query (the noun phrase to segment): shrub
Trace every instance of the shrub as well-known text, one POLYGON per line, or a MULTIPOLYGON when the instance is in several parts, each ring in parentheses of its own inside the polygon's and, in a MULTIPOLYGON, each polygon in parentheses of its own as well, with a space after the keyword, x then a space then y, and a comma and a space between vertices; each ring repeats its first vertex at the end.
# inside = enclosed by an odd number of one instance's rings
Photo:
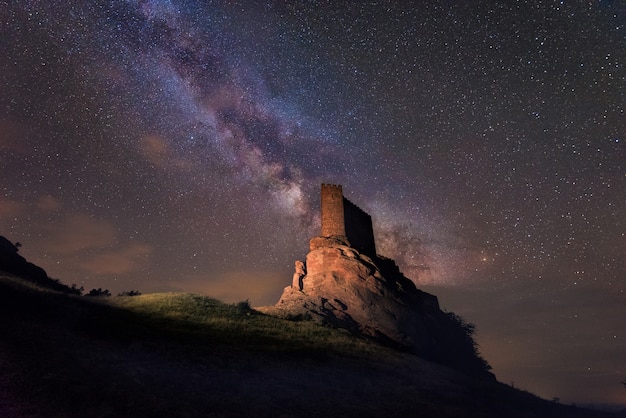
POLYGON ((69 292, 69 293, 77 295, 81 296, 84 291, 84 287, 82 285, 79 289, 76 284, 72 284, 70 289, 69 292))
POLYGON ((89 291, 86 295, 87 296, 101 297, 104 296, 111 296, 111 294, 109 290, 107 289, 103 289, 99 288, 97 289, 93 289, 89 291))
POLYGON ((129 291, 124 291, 118 294, 118 296, 137 296, 141 295, 141 291, 131 290, 129 291))
POLYGON ((244 300, 246 301, 241 301, 236 304, 236 306, 238 314, 245 315, 251 313, 252 309, 250 305, 249 300, 244 300))
POLYGON ((491 367, 483 357, 479 354, 478 345, 474 338, 476 332, 476 328, 474 324, 466 322, 462 317, 452 312, 445 312, 444 317, 447 323, 446 327, 447 331, 447 345, 455 349, 450 353, 461 368, 466 368, 470 370, 490 371, 491 367))

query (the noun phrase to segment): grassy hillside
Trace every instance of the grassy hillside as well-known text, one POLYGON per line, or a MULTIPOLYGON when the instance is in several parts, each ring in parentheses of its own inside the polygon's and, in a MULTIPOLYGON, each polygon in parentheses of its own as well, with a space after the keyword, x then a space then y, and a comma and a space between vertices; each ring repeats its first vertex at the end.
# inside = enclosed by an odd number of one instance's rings
POLYGON ((0 276, 0 417, 153 417, 308 416, 531 417, 601 417, 606 415, 555 404, 490 380, 476 380, 455 371, 376 344, 340 331, 304 322, 280 320, 255 312, 245 303, 230 305, 207 297, 190 294, 154 294, 130 297, 88 298, 42 290, 13 277, 0 276))

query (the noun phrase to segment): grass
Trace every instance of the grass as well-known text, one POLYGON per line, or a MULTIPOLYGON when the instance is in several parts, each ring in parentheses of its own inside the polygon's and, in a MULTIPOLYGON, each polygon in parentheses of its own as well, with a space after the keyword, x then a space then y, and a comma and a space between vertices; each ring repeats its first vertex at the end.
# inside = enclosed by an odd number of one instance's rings
POLYGON ((42 290, 11 277, 0 278, 0 417, 234 417, 325 416, 514 417, 599 417, 604 415, 553 404, 496 382, 475 380, 458 372, 382 346, 339 330, 324 327, 305 321, 286 321, 258 313, 245 303, 227 304, 208 297, 185 293, 152 294, 129 297, 92 298, 66 295, 42 290))
POLYGON ((307 321, 286 321, 262 314, 250 308, 246 301, 235 304, 226 304, 213 298, 187 293, 162 293, 112 299, 112 304, 134 313, 144 320, 144 326, 157 326, 158 331, 177 335, 181 338, 192 337, 194 341, 203 341, 208 344, 234 345, 258 352, 274 353, 283 356, 300 356, 306 353, 310 355, 334 353, 338 355, 363 357, 368 354, 374 356, 384 356, 392 354, 389 350, 340 330, 323 327, 307 321))

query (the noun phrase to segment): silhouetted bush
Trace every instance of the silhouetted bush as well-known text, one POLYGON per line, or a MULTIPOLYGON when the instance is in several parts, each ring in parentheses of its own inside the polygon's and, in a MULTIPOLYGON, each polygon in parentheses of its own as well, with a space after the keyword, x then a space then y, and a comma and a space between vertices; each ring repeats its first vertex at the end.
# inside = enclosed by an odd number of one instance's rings
POLYGON ((141 291, 131 290, 129 291, 124 291, 118 294, 118 296, 137 296, 141 295, 141 291))
POLYGON ((236 304, 237 312, 240 314, 244 315, 249 314, 252 310, 251 306, 250 305, 249 300, 244 300, 246 301, 241 301, 236 304))
POLYGON ((70 288, 69 293, 77 295, 81 296, 84 291, 84 287, 82 285, 79 289, 76 284, 72 284, 70 288))
POLYGON ((475 325, 467 322, 460 316, 452 312, 444 312, 445 320, 448 324, 443 328, 446 330, 444 335, 445 345, 450 351, 446 354, 451 365, 470 372, 477 371, 487 371, 491 370, 491 366, 481 356, 478 349, 478 345, 474 339, 475 329, 475 325))
POLYGON ((97 289, 93 289, 89 291, 90 292, 85 295, 88 296, 100 297, 105 296, 111 296, 111 294, 109 290, 107 289, 103 289, 99 288, 97 289))

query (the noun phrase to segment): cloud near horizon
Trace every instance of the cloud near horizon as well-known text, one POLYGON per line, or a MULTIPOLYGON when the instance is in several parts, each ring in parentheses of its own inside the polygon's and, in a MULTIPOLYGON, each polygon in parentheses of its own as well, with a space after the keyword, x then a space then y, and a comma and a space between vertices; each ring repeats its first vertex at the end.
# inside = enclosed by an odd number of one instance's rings
POLYGON ((150 261, 150 256, 154 250, 153 246, 144 243, 136 242, 128 243, 119 248, 101 251, 93 255, 87 257, 78 263, 78 266, 90 275, 118 275, 125 274, 140 270, 143 267, 150 261))
POLYGON ((49 253, 60 256, 75 255, 80 252, 87 250, 102 249, 116 244, 116 238, 118 230, 114 225, 109 222, 99 219, 96 220, 88 215, 80 213, 71 213, 66 215, 57 222, 46 224, 42 226, 44 233, 42 243, 49 253))

